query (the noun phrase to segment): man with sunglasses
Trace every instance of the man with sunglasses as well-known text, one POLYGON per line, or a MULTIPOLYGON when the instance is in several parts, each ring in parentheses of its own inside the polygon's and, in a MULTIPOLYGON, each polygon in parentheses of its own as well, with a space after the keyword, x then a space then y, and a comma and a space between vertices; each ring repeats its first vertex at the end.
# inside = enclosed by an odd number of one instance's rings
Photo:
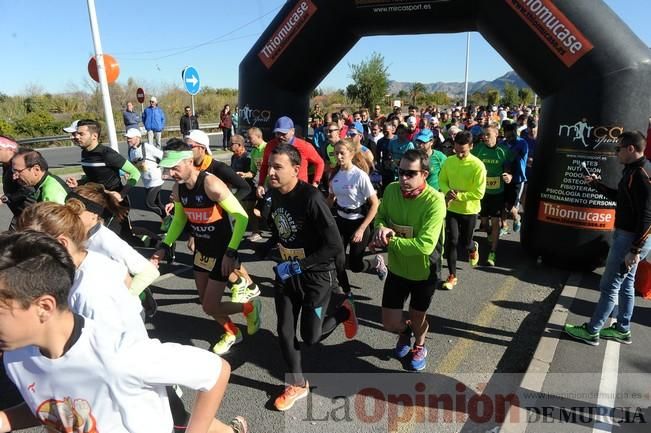
POLYGON ((600 298, 590 321, 581 325, 565 324, 564 331, 571 337, 597 347, 601 338, 627 344, 632 342, 630 329, 635 300, 634 285, 637 267, 640 260, 645 258, 651 249, 649 238, 651 231, 651 163, 645 158, 646 138, 640 131, 628 131, 621 134, 615 149, 618 162, 625 165, 617 189, 610 188, 599 181, 599 177, 593 174, 584 178, 586 182, 611 200, 616 200, 615 229, 612 244, 606 260, 606 265, 600 281, 600 298), (602 328, 613 311, 617 305, 617 321, 607 328, 602 328))
POLYGON ((382 302, 382 321, 386 330, 399 334, 395 350, 396 357, 409 363, 411 369, 419 371, 426 367, 427 350, 424 345, 428 329, 427 314, 435 289, 440 283, 443 223, 445 219, 445 200, 442 194, 427 184, 427 178, 429 174, 429 157, 420 150, 410 149, 405 152, 399 163, 398 172, 399 182, 393 182, 386 187, 375 221, 376 231, 373 241, 375 246, 388 248, 388 274, 385 281, 382 302), (406 320, 403 309, 406 299, 410 297, 410 305, 406 320), (414 344, 412 349, 411 342, 414 336, 414 344))
POLYGON ((301 162, 298 174, 298 178, 304 182, 308 182, 308 165, 315 165, 314 176, 311 182, 313 186, 318 187, 324 172, 324 161, 316 150, 311 144, 295 135, 294 123, 292 119, 286 116, 283 116, 277 119, 273 132, 275 136, 267 145, 265 149, 261 167, 260 166, 257 192, 259 198, 263 198, 266 192, 265 183, 269 170, 269 158, 274 148, 280 144, 288 144, 294 146, 301 156, 301 162))
POLYGON ((473 240, 473 235, 477 217, 481 207, 481 201, 484 196, 486 188, 486 168, 483 162, 470 153, 473 147, 473 137, 469 131, 461 131, 454 136, 454 155, 447 158, 441 168, 439 179, 439 185, 448 205, 446 220, 446 246, 449 275, 442 287, 447 290, 452 290, 458 282, 456 271, 457 253, 458 244, 468 251, 470 266, 475 267, 479 261, 479 252, 478 243, 473 240))
POLYGON ((64 204, 68 193, 70 189, 63 180, 56 176, 49 173, 47 162, 39 152, 31 149, 24 148, 18 150, 11 160, 11 168, 13 175, 13 179, 19 184, 26 187, 33 187, 34 191, 32 198, 36 202, 42 202, 49 201, 61 204, 64 204))

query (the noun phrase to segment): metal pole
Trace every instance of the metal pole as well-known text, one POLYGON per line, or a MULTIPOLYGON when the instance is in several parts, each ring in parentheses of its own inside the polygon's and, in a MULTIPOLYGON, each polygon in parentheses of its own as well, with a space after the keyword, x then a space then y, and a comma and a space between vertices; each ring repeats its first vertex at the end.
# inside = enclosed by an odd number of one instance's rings
POLYGON ((195 110, 194 95, 191 95, 191 102, 192 114, 194 117, 195 113, 195 110))
POLYGON ((95 51, 98 73, 102 95, 105 116, 110 144, 113 149, 118 151, 118 145, 115 124, 112 109, 107 79, 105 69, 104 58, 101 44, 94 0, 87 0, 88 9, 91 29, 95 51))
POLYGON ((468 78, 469 72, 470 50, 470 32, 468 32, 467 35, 466 59, 465 72, 465 82, 464 101, 463 106, 467 108, 468 102, 468 78))

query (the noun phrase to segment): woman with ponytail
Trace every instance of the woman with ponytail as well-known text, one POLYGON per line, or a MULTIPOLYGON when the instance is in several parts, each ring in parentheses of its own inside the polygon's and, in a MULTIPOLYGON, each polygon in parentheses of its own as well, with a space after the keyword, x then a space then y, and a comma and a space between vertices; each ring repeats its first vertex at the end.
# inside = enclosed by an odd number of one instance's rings
POLYGON ((104 189, 102 185, 95 183, 88 183, 78 187, 68 195, 66 203, 76 205, 80 210, 80 216, 88 236, 87 245, 88 250, 102 254, 126 267, 132 279, 128 285, 130 293, 141 298, 148 317, 154 316, 156 310, 156 303, 148 287, 161 275, 155 266, 115 233, 104 225, 105 220, 112 218, 123 219, 128 211, 114 196, 104 189))
MULTIPOLYGON (((349 266, 352 271, 357 273, 371 269, 382 279, 386 273, 386 267, 382 256, 376 255, 374 264, 363 262, 365 250, 370 240, 371 233, 370 226, 377 212, 379 205, 379 200, 368 175, 368 167, 364 157, 360 155, 356 145, 351 139, 344 139, 335 144, 335 157, 338 164, 331 177, 329 189, 330 193, 328 201, 330 205, 335 207, 336 211, 335 219, 344 245, 344 251, 349 246, 349 266)), ((338 280, 345 293, 350 293, 350 286, 345 267, 345 257, 339 257, 337 261, 338 280)))
POLYGON ((52 202, 40 202, 25 209, 18 220, 17 228, 19 231, 32 230, 46 233, 54 238, 67 249, 76 267, 74 281, 68 297, 69 306, 72 311, 121 332, 126 332, 138 338, 147 338, 147 333, 141 318, 142 308, 136 297, 130 295, 124 282, 128 275, 124 266, 98 253, 87 250, 85 246, 87 232, 79 215, 85 210, 81 205, 73 202, 63 205, 52 202))

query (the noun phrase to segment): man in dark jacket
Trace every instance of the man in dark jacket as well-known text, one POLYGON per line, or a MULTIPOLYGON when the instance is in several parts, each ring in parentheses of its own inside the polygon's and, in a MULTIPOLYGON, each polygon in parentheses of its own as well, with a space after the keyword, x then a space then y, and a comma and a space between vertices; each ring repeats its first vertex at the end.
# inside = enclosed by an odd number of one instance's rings
MULTIPOLYGON (((123 112, 123 120, 125 127, 125 131, 132 128, 139 129, 140 116, 134 110, 133 104, 131 102, 127 102, 126 108, 123 112)), ((70 131, 65 131, 68 132, 70 131)))
POLYGON ((602 338, 626 344, 631 344, 630 324, 634 307, 634 283, 638 262, 646 257, 651 247, 649 236, 651 229, 651 164, 645 157, 646 137, 638 131, 621 133, 615 149, 618 161, 625 166, 617 189, 610 188, 599 182, 596 175, 585 176, 585 181, 612 200, 616 200, 615 229, 612 245, 607 258, 606 266, 600 281, 600 299, 589 323, 581 325, 565 325, 564 331, 574 338, 596 346, 602 338), (602 328, 617 304, 619 298, 617 321, 607 328, 602 328))
POLYGON ((193 114, 190 106, 186 106, 184 109, 184 113, 180 120, 180 130, 183 137, 187 136, 191 130, 200 129, 197 116, 193 114))

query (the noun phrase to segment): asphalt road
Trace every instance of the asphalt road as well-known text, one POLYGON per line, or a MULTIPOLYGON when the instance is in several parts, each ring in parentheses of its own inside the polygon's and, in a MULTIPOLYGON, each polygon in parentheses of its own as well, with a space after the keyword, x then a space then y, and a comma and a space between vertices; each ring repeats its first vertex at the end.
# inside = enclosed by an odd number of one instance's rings
MULTIPOLYGON (((436 291, 428 316, 430 327, 426 342, 429 352, 427 369, 420 373, 407 373, 402 364, 391 355, 397 337, 382 329, 380 308, 383 284, 374 274, 350 274, 355 296, 360 328, 356 338, 348 341, 340 328, 323 342, 305 350, 303 362, 313 390, 312 399, 299 401, 289 412, 280 413, 272 409, 273 398, 282 390, 285 367, 278 345, 273 297, 273 261, 255 256, 252 243, 243 242, 241 253, 247 268, 262 290, 263 316, 262 328, 255 336, 248 336, 223 357, 233 366, 229 387, 218 416, 225 421, 240 413, 249 420, 252 432, 311 431, 353 432, 364 431, 486 431, 497 425, 489 421, 478 425, 464 420, 466 409, 460 405, 455 408, 460 417, 459 422, 439 422, 436 426, 422 422, 418 416, 400 412, 400 407, 388 402, 380 417, 372 418, 374 407, 367 408, 366 415, 353 402, 360 390, 372 384, 388 396, 402 390, 408 384, 413 384, 406 392, 412 395, 418 391, 415 380, 454 397, 460 386, 472 395, 482 388, 517 387, 521 374, 526 370, 545 323, 567 276, 566 272, 538 264, 524 255, 517 235, 511 234, 500 241, 497 267, 471 269, 466 262, 460 262, 459 284, 454 291, 436 291), (407 421, 396 423, 399 414, 407 421)), ((178 241, 177 264, 162 266, 160 279, 152 286, 160 311, 147 325, 152 337, 209 349, 220 337, 221 331, 201 310, 190 269, 191 258, 183 242, 178 241)), ((138 187, 132 192, 134 225, 156 230, 153 214, 143 210, 143 189, 138 187)), ((55 164, 77 163, 79 148, 48 150, 45 156, 55 164)), ((10 218, 6 207, 0 207, 0 226, 7 226, 10 218)), ((484 234, 478 233, 482 257, 486 256, 484 234)), ((195 393, 186 389, 184 397, 189 408, 195 393)), ((214 153, 221 159, 230 158, 230 153, 219 150, 214 153)), ((245 326, 244 317, 234 316, 234 322, 245 326)))

